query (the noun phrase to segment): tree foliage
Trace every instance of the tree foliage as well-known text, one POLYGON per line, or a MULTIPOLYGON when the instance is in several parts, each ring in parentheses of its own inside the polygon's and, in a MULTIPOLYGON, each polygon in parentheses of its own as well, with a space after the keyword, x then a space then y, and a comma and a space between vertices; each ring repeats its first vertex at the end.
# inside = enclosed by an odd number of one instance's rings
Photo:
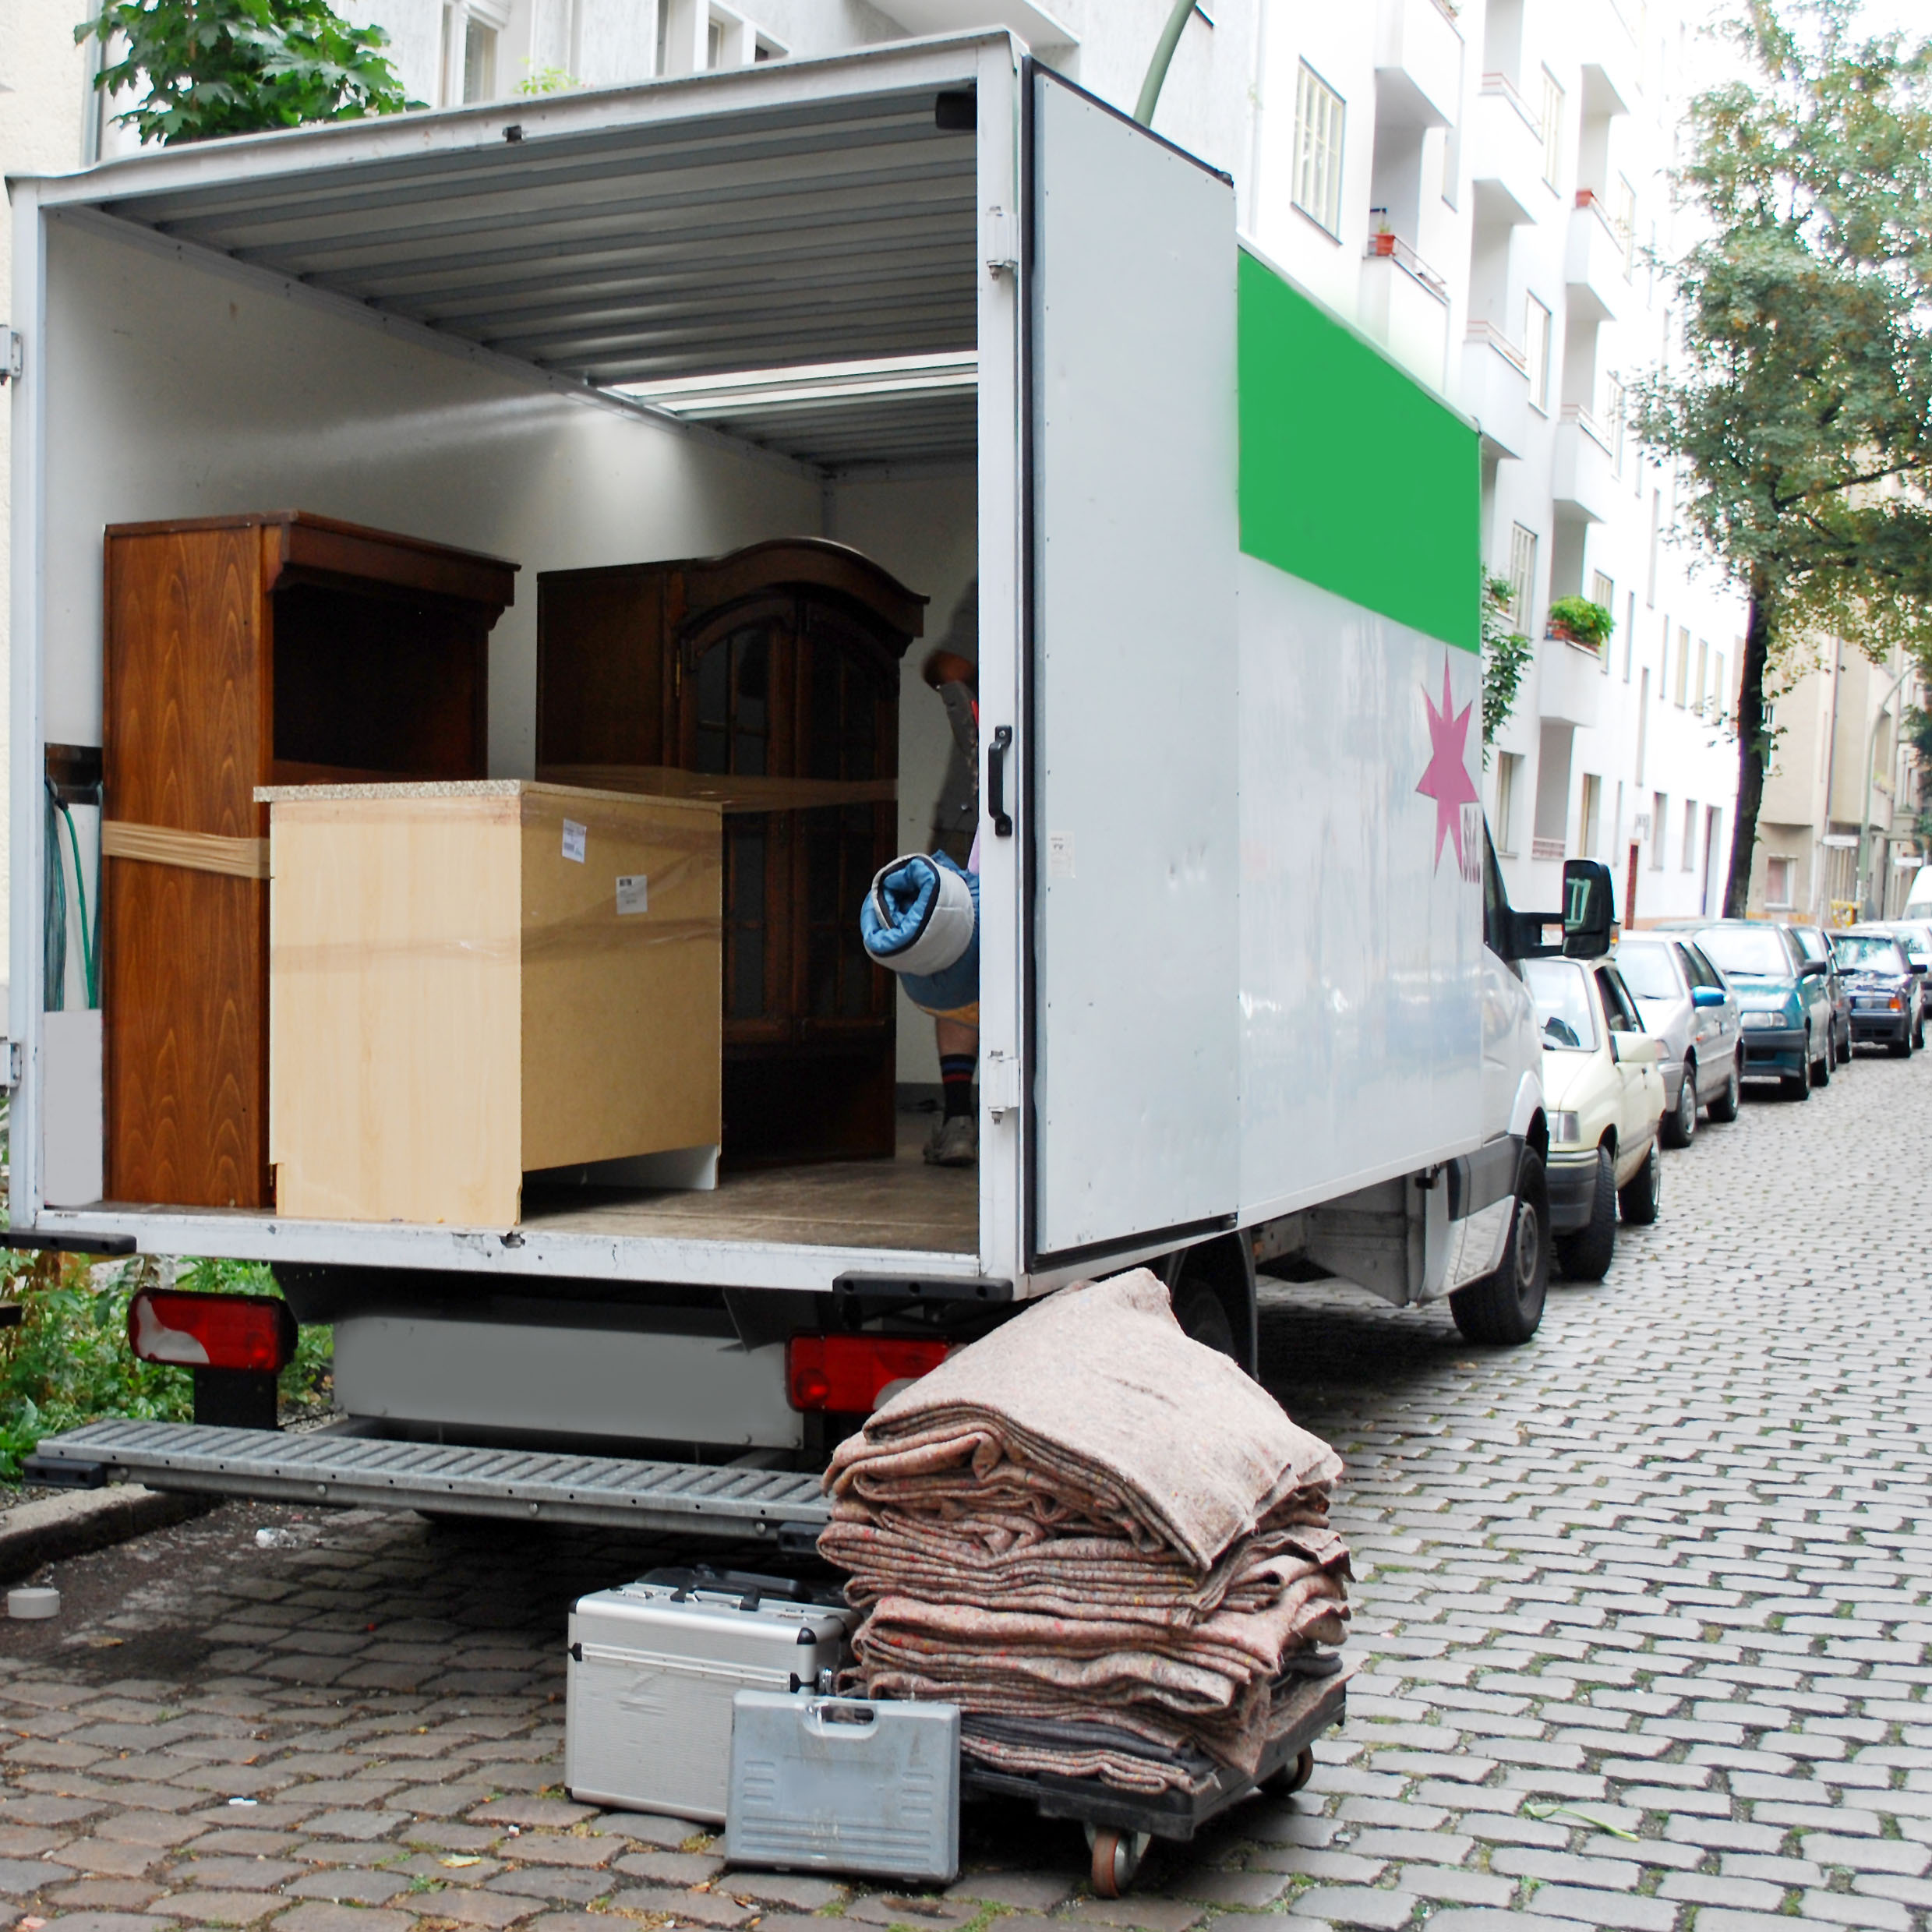
POLYGON ((1692 158, 1680 179, 1708 221, 1705 238, 1665 269, 1678 298, 1685 356, 1637 386, 1634 426, 1642 439, 1682 460, 1689 489, 1684 511, 1692 530, 1718 553, 1750 601, 1739 712, 1740 783, 1726 911, 1743 912, 1770 741, 1764 724, 1764 679, 1789 640, 1811 628, 1831 630, 1879 656, 1895 645, 1932 648, 1932 510, 1924 489, 1932 452, 1932 45, 1909 45, 1901 34, 1857 35, 1858 0, 1747 0, 1727 28, 1752 72, 1697 97, 1690 108, 1692 158))
POLYGON ((323 0, 105 0, 97 17, 75 28, 76 41, 97 37, 104 51, 97 88, 138 96, 136 104, 115 118, 136 129, 141 142, 167 144, 398 111, 423 104, 408 101, 383 50, 388 37, 378 27, 355 28, 338 17, 323 0))
POLYGON ((1513 712, 1521 683, 1535 652, 1531 639, 1511 628, 1510 615, 1515 593, 1510 581, 1489 573, 1485 569, 1482 575, 1481 645, 1482 666, 1482 739, 1484 765, 1487 767, 1494 739, 1513 712))

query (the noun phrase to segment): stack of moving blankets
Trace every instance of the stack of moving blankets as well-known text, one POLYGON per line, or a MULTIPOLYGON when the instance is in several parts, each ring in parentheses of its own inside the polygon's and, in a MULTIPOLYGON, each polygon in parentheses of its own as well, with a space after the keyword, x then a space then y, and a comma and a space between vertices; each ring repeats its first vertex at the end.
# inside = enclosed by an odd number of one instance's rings
POLYGON ((962 1751, 991 1768, 1089 1778, 1143 1792, 1203 1789, 1222 1764, 1253 1775, 1299 1672, 1333 1668, 1314 1648, 1345 1635, 1347 1549, 1326 1521, 1340 1460, 1230 1361, 1182 1334, 1161 1281, 1144 1269, 1051 1296, 903 1389, 837 1450, 825 1479, 835 1506, 818 1548, 849 1575, 848 1599, 867 1613, 854 1637, 858 1683, 866 1696, 941 1700, 962 1707, 962 1751))

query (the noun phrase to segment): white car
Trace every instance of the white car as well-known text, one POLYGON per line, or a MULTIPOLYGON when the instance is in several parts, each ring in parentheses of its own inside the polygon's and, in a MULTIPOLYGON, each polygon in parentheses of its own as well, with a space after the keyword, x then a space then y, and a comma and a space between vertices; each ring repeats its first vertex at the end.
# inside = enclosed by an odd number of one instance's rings
POLYGON ((1644 1031, 1636 1002, 1609 960, 1545 957, 1523 962, 1524 977, 1535 1003, 1542 1044, 1545 1100, 1550 1136, 1548 1176, 1551 1223, 1558 1259, 1571 1277, 1600 1280, 1612 1265, 1618 1213, 1630 1224, 1647 1225, 1657 1217, 1660 1195, 1659 1125, 1665 1104, 1660 1042, 1644 1031))

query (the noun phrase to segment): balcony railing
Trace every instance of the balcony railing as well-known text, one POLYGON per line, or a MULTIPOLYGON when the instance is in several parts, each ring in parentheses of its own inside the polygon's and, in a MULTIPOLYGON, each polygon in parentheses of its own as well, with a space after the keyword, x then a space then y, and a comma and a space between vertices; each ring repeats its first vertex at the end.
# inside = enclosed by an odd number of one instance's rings
POLYGON ((1587 407, 1577 404, 1564 404, 1560 411, 1560 421, 1567 423, 1574 423, 1608 454, 1614 454, 1612 436, 1587 407))
POLYGON ((1560 838, 1552 839, 1538 836, 1531 838, 1531 855, 1532 860, 1563 860, 1566 855, 1565 841, 1560 838))
POLYGON ((1482 74, 1480 90, 1482 94, 1497 96, 1508 101, 1528 129, 1541 142, 1544 131, 1541 115, 1532 110, 1509 76, 1499 70, 1482 74))
POLYGON ((1633 248, 1634 235, 1629 224, 1611 214, 1602 196, 1592 189, 1584 187, 1576 190, 1575 205, 1580 209, 1587 209, 1594 214, 1624 254, 1627 267, 1633 248))
POLYGON ((1450 293, 1446 279, 1423 261, 1412 246, 1394 233, 1386 230, 1370 234, 1365 252, 1366 259, 1390 259, 1439 300, 1447 302, 1450 293))
POLYGON ((1494 325, 1482 320, 1472 320, 1468 327, 1466 340, 1485 344, 1523 374, 1528 374, 1528 364, 1525 351, 1512 342, 1494 325))

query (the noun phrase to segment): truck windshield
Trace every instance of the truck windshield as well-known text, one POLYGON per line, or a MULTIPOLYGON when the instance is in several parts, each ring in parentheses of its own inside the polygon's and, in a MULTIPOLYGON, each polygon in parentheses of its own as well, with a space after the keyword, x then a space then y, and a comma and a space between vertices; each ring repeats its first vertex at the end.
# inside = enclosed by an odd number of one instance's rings
POLYGON ((1654 944, 1619 946, 1615 962, 1630 991, 1641 999, 1681 999, 1682 992, 1673 974, 1664 948, 1654 944))
POLYGON ((1696 937, 1701 948, 1724 973, 1788 979, 1792 977, 1792 966, 1784 943, 1777 933, 1768 927, 1724 927, 1703 929, 1696 937))
POLYGON ((1563 1049, 1593 1051, 1597 1045, 1596 1031, 1584 974, 1576 962, 1555 959, 1534 959, 1523 962, 1524 978, 1533 1000, 1544 1046, 1563 1049))

